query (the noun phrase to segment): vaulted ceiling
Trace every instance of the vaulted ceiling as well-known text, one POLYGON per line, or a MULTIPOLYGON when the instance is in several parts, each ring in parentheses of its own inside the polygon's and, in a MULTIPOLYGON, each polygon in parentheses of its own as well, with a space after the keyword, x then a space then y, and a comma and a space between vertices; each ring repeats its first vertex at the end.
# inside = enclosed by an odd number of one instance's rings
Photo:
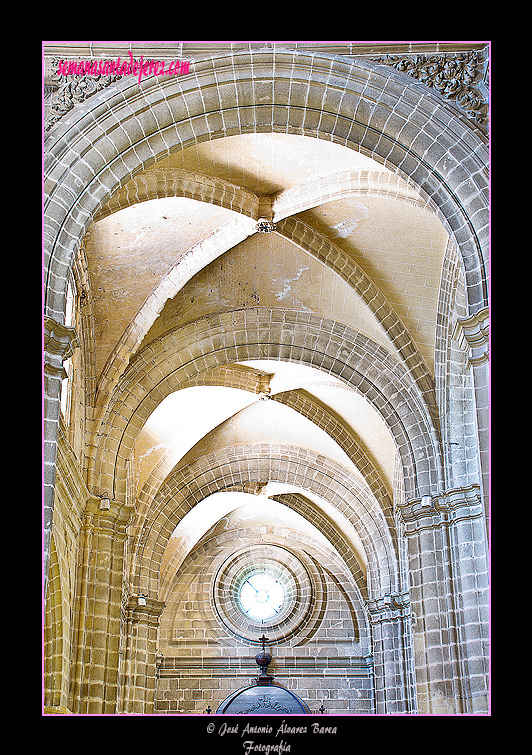
MULTIPOLYGON (((209 314, 258 307, 313 313, 345 325, 367 336, 403 361, 414 360, 430 378, 433 374, 437 307, 442 266, 448 238, 444 227, 411 185, 367 156, 325 140, 290 134, 260 133, 233 136, 197 144, 158 162, 123 186, 90 225, 84 243, 93 302, 97 396, 103 402, 114 369, 124 369, 142 350, 168 332, 209 314)), ((212 370, 200 383, 187 385, 161 402, 140 432, 134 451, 135 492, 142 497, 143 487, 161 484, 170 470, 219 449, 242 443, 284 443, 322 453, 367 481, 369 460, 372 484, 392 494, 396 448, 384 421, 367 400, 334 377, 317 370, 287 362, 254 360, 212 370)), ((195 542, 218 521, 220 511, 210 512, 192 538, 195 542)))

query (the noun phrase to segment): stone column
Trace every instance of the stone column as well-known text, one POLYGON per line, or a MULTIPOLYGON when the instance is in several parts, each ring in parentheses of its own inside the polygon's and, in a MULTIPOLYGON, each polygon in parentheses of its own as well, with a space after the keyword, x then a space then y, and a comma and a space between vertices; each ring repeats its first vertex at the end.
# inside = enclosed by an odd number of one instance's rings
POLYGON ((113 714, 117 712, 117 703, 121 610, 125 548, 127 537, 126 530, 132 518, 132 508, 109 499, 90 498, 85 510, 80 535, 77 568, 77 589, 75 605, 74 658, 71 677, 71 709, 73 713, 98 714, 113 714))
POLYGON ((121 713, 154 714, 156 679, 156 657, 159 622, 165 603, 143 595, 130 596, 125 612, 123 631, 124 644, 122 650, 120 708, 121 713))
POLYGON ((43 455, 43 505, 44 509, 43 516, 44 531, 43 538, 44 595, 46 595, 50 556, 56 462, 59 427, 61 387, 62 380, 67 376, 62 363, 71 357, 75 348, 80 347, 75 329, 61 324, 49 317, 45 317, 43 328, 44 352, 43 405, 43 440, 44 444, 43 455))
POLYGON ((479 485, 472 485, 399 505, 408 547, 411 607, 415 618, 413 632, 418 709, 420 713, 450 714, 487 712, 488 698, 488 569, 483 512, 479 485))
POLYGON ((388 594, 367 602, 372 631, 374 664, 375 714, 407 714, 416 712, 415 687, 412 645, 411 618, 410 605, 408 595, 402 594, 388 594))
POLYGON ((489 419, 489 309, 485 308, 473 315, 458 322, 452 337, 458 341, 461 348, 468 352, 468 366, 472 370, 476 412, 479 449, 479 459, 481 478, 481 488, 487 529, 489 533, 489 433, 490 429, 489 419))

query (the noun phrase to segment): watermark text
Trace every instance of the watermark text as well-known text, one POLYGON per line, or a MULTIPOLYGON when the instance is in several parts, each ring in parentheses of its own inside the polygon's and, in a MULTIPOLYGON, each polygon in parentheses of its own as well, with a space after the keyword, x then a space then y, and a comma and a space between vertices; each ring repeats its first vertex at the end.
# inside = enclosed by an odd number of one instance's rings
POLYGON ((144 60, 142 55, 139 60, 134 59, 132 53, 128 52, 129 60, 122 61, 120 57, 116 60, 63 61, 59 61, 57 74, 61 76, 75 75, 92 76, 123 76, 132 75, 137 76, 139 84, 143 76, 155 75, 160 76, 185 75, 189 73, 190 61, 175 60, 168 63, 164 61, 154 60, 144 60))

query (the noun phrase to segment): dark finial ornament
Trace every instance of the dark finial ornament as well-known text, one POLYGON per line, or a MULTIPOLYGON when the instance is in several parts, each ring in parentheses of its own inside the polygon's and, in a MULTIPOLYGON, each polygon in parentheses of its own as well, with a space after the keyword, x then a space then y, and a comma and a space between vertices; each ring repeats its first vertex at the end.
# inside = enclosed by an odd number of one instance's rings
POLYGON ((307 705, 294 693, 277 684, 273 683, 275 678, 267 674, 266 670, 272 660, 272 656, 265 650, 268 639, 264 634, 259 640, 262 645, 262 650, 256 655, 255 660, 261 671, 260 676, 255 678, 251 686, 240 689, 233 693, 221 703, 216 713, 224 715, 241 715, 308 714, 312 713, 307 705))
POLYGON ((256 684, 259 686, 268 686, 272 684, 274 677, 267 674, 266 671, 272 660, 272 656, 265 649, 265 643, 268 642, 268 638, 263 634, 259 640, 262 644, 262 650, 256 655, 255 659, 257 664, 261 670, 261 674, 256 680, 256 684))

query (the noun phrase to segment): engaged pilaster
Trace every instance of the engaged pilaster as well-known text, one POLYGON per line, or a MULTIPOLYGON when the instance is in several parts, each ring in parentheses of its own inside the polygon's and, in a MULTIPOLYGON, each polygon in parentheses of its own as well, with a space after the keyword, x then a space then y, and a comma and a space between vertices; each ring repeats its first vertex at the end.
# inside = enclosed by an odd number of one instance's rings
POLYGON ((413 661, 410 600, 408 594, 387 594, 366 602, 372 629, 374 664, 376 714, 416 713, 414 668, 413 661))
POLYGON ((45 317, 43 328, 44 351, 43 410, 44 457, 43 468, 43 499, 44 541, 43 545, 44 573, 44 595, 46 593, 49 565, 49 560, 53 511, 55 472, 59 426, 61 387, 61 381, 67 376, 62 363, 71 357, 75 348, 80 347, 75 329, 61 324, 49 317, 45 317))
POLYGON ((118 680, 124 560, 128 526, 132 518, 133 508, 109 499, 96 497, 89 500, 84 514, 78 553, 75 642, 75 661, 72 666, 71 699, 71 708, 75 713, 108 714, 116 713, 118 692, 118 680))
POLYGON ((490 427, 489 404, 489 309, 485 308, 469 317, 458 321, 453 336, 460 346, 468 355, 468 366, 472 371, 473 379, 479 448, 479 458, 482 480, 482 494, 487 531, 489 534, 489 437, 490 427))
POLYGON ((152 714, 154 710, 156 681, 156 657, 159 622, 165 603, 144 595, 131 595, 125 609, 124 628, 124 643, 122 662, 121 684, 122 698, 120 702, 121 712, 126 713, 152 714))
POLYGON ((487 656, 489 610, 488 601, 488 565, 485 542, 483 513, 479 485, 474 485, 406 502, 398 506, 404 523, 404 534, 407 539, 410 580, 410 596, 414 620, 413 633, 418 707, 420 713, 447 714, 486 712, 488 673, 486 661, 487 656))

